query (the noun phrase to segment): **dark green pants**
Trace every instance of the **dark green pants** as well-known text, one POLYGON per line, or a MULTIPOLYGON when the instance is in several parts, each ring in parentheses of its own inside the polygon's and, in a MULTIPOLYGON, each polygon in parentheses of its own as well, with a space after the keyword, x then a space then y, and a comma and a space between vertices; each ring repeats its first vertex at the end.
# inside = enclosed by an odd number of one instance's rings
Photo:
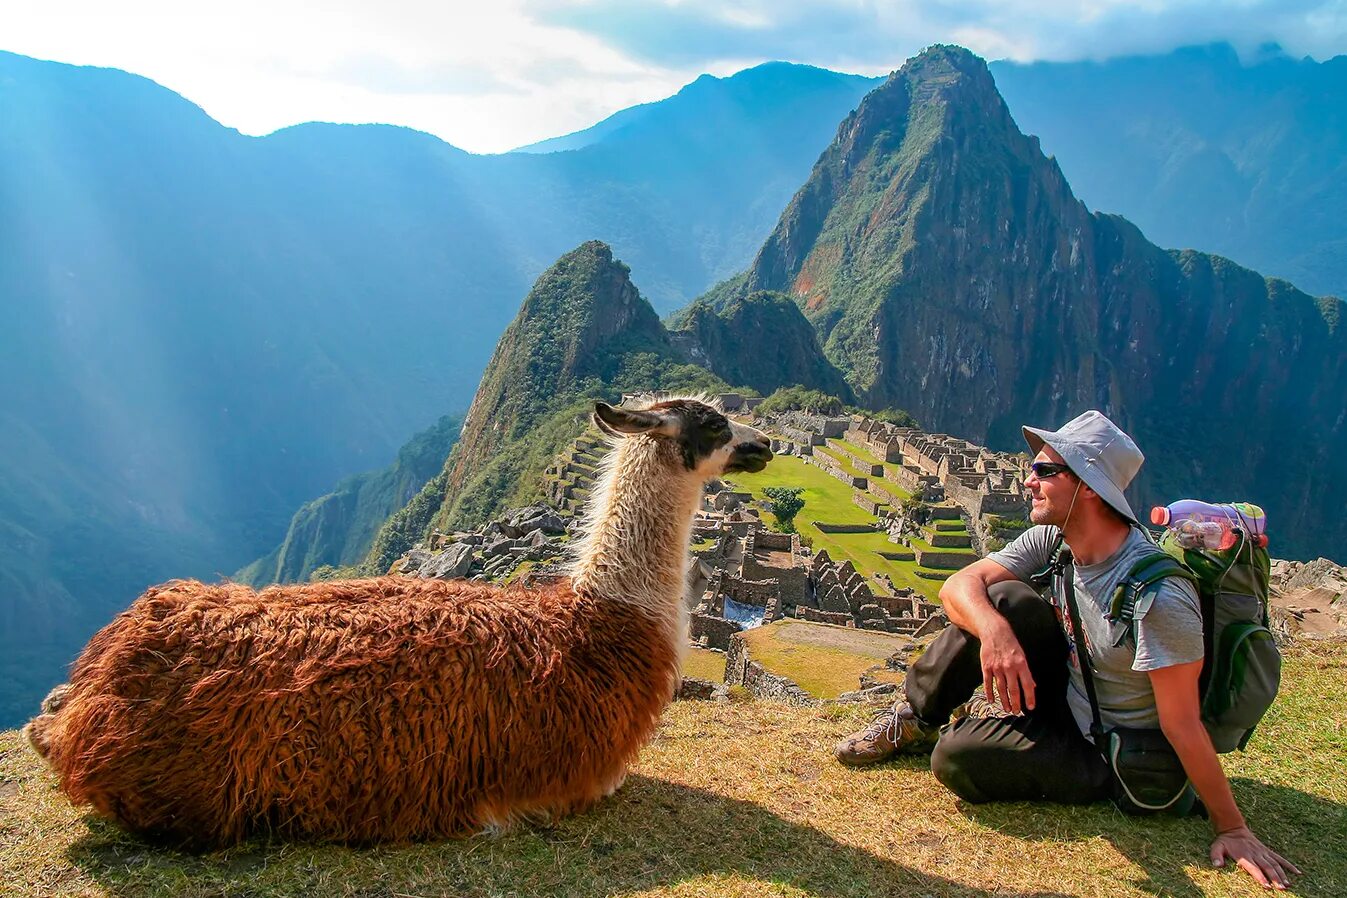
POLYGON ((964 800, 975 803, 1018 800, 1043 800, 1062 803, 1088 803, 1111 797, 1114 777, 1093 745, 1082 736, 1066 702, 1068 645, 1051 605, 1026 584, 1014 581, 993 586, 988 592, 995 608, 1007 619, 1025 651, 1036 686, 1035 709, 1022 715, 999 718, 963 718, 945 725, 954 709, 983 686, 979 640, 955 626, 948 626, 907 673, 907 698, 918 718, 932 725, 944 724, 931 758, 932 769, 938 780, 964 800))

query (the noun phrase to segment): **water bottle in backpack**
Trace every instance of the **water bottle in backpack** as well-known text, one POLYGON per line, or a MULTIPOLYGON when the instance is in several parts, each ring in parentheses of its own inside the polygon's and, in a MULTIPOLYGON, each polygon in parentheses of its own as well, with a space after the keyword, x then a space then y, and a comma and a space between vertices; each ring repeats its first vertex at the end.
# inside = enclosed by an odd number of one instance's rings
POLYGON ((1172 531, 1179 546, 1186 549, 1230 550, 1241 544, 1246 538, 1250 544, 1261 548, 1266 547, 1268 542, 1265 532, 1266 518, 1262 508, 1248 503, 1215 504, 1193 499, 1183 499, 1166 506, 1155 506, 1151 512, 1151 523, 1167 527, 1172 531))

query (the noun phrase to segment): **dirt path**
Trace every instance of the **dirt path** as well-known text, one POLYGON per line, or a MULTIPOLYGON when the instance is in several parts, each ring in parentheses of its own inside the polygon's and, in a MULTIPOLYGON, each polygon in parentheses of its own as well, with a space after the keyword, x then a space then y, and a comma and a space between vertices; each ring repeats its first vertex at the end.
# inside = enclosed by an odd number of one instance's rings
POLYGON ((786 619, 769 626, 776 628, 775 638, 780 641, 833 649, 882 660, 910 644, 910 639, 905 636, 818 623, 786 619))

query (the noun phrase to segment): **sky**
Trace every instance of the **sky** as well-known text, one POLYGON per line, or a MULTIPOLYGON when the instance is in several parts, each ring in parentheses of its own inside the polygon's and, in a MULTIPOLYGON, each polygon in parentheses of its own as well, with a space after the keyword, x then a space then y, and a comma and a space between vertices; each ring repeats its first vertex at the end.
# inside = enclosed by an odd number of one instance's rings
POLYGON ((764 61, 781 59, 867 75, 886 74, 923 47, 936 42, 959 43, 989 59, 1070 60, 1167 51, 1179 46, 1225 40, 1247 53, 1273 41, 1290 54, 1324 59, 1347 52, 1347 0, 754 0, 438 0, 331 0, 321 5, 280 0, 42 0, 0 0, 0 49, 45 59, 123 69, 152 79, 195 102, 221 123, 255 136, 304 121, 396 123, 431 133, 470 152, 498 152, 587 127, 619 109, 669 96, 701 74, 727 75, 764 61))

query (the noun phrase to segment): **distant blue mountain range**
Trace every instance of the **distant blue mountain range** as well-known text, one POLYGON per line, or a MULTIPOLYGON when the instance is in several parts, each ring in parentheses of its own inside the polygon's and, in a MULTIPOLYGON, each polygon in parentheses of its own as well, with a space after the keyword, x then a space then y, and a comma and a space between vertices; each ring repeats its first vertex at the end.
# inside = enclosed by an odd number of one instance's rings
POLYGON ((0 52, 0 457, 0 681, 22 684, 0 695, 0 726, 18 721, 87 636, 147 585, 174 576, 218 577, 268 552, 284 538, 293 511, 352 473, 384 466, 413 432, 466 407, 495 342, 537 274, 563 252, 592 237, 607 240, 641 271, 643 288, 656 307, 667 312, 743 267, 845 115, 864 95, 870 80, 801 66, 768 65, 725 79, 701 79, 634 126, 572 153, 473 156, 426 134, 391 126, 300 125, 257 139, 223 127, 173 91, 121 71, 67 66, 0 52))

